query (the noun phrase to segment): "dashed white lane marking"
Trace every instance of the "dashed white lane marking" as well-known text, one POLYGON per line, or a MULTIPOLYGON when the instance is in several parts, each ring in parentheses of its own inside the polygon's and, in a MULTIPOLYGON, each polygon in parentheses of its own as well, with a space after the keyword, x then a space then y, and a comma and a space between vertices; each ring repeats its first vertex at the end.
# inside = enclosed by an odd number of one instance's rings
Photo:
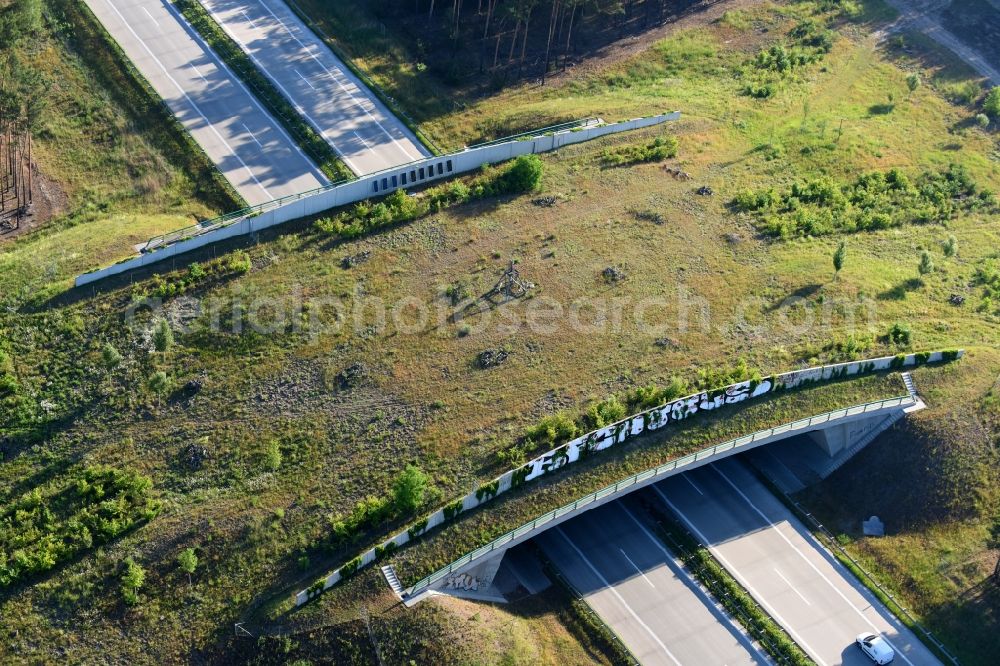
POLYGON ((208 83, 208 81, 201 71, 200 71, 198 67, 192 63, 190 63, 190 66, 195 72, 204 82, 208 83))
POLYGON ((155 26, 159 27, 159 26, 158 22, 156 20, 146 7, 142 7, 144 11, 155 26))
POLYGON ((869 627, 880 635, 907 664, 914 666, 912 662, 898 649, 894 647, 890 641, 884 635, 868 618, 865 614, 852 603, 840 589, 835 586, 831 580, 820 571, 810 559, 806 557, 776 525, 737 487, 729 477, 716 466, 711 467, 747 502, 747 504, 771 526, 775 528, 775 532, 818 574, 851 609, 855 611, 869 627))
POLYGON ((798 590, 796 586, 791 583, 777 568, 774 568, 775 573, 788 585, 790 589, 794 592, 808 605, 812 605, 804 595, 798 590))
MULTIPOLYGON (((786 630, 799 645, 808 652, 811 657, 821 666, 827 666, 826 662, 819 658, 816 652, 770 604, 765 601, 763 596, 759 594, 731 564, 728 560, 714 549, 709 548, 712 553, 744 588, 752 594, 765 608, 786 630)), ((708 539, 680 509, 670 501, 657 485, 652 485, 653 489, 657 492, 665 503, 677 514, 704 544, 709 544, 708 539)))
POLYGON ((355 130, 354 134, 358 139, 366 148, 370 149, 370 148, 369 144, 365 141, 363 137, 361 137, 355 130))
POLYGON ((704 493, 691 479, 688 474, 684 473, 686 474, 681 474, 682 478, 684 478, 700 495, 704 496, 704 493))
POLYGON ((678 666, 682 666, 681 662, 676 658, 659 638, 641 619, 616 590, 572 541, 568 537, 563 531, 561 526, 556 526, 555 529, 569 545, 580 557, 587 566, 601 581, 608 590, 612 593, 635 620, 653 639, 660 647, 667 656, 678 666))
POLYGON ((258 146, 263 149, 263 147, 255 135, 245 123, 242 123, 247 132, 258 146))
POLYGON ((644 573, 627 554, 621 547, 619 550, 632 567, 638 572, 651 588, 655 589, 655 586, 644 573))
POLYGON ((424 156, 419 154, 414 158, 407 148, 394 137, 386 129, 372 114, 365 105, 361 103, 347 87, 341 82, 340 78, 328 69, 323 63, 320 57, 307 48, 298 38, 270 8, 263 0, 259 0, 261 5, 282 27, 297 44, 326 71, 359 108, 382 130, 390 140, 398 146, 406 156, 412 159, 422 159, 424 156))
MULTIPOLYGON (((628 516, 645 535, 655 547, 663 553, 666 559, 666 565, 674 576, 679 576, 670 565, 670 561, 674 559, 674 555, 664 547, 661 541, 650 532, 633 514, 622 502, 614 503, 628 516)), ((735 631, 742 633, 742 629, 734 623, 731 617, 719 607, 717 602, 704 591, 701 586, 691 581, 693 589, 707 607, 715 607, 728 621, 735 631)), ((753 653, 759 663, 764 664, 770 663, 770 660, 764 657, 754 645, 743 645, 744 648, 753 653)), ((690 581, 690 577, 681 568, 680 575, 686 575, 690 581)))
MULTIPOLYGON (((272 83, 277 86, 282 93, 300 115, 307 119, 321 136, 325 138, 344 163, 356 174, 361 175, 361 171, 357 169, 338 147, 323 128, 296 102, 294 98, 278 79, 267 75, 272 83)), ((255 65, 263 72, 267 72, 263 65, 231 29, 231 28, 208 3, 202 0, 204 7, 223 29, 223 31, 241 47, 255 65)), ((307 158, 297 143, 291 140, 284 128, 278 127, 282 134, 289 140, 299 153, 312 166, 312 161, 307 158)), ((314 172, 320 175, 320 182, 328 182, 326 176, 313 166, 314 172)), ((257 103, 256 97, 253 102, 257 103)))
POLYGON ((241 10, 241 13, 254 30, 258 29, 257 28, 257 27, 253 20, 249 17, 245 11, 241 10))
POLYGON ((315 91, 316 89, 308 79, 298 70, 293 68, 295 72, 311 89, 315 91))
POLYGON ((267 189, 262 185, 253 172, 208 119, 197 104, 193 101, 187 93, 171 75, 164 64, 159 60, 146 43, 142 40, 111 0, 106 0, 107 4, 121 20, 130 33, 142 46, 147 53, 160 68, 165 76, 177 89, 220 141, 240 163, 254 182, 265 194, 272 201, 274 198, 267 189))
MULTIPOLYGON (((271 114, 265 110, 257 98, 238 77, 228 70, 211 49, 197 34, 193 32, 192 37, 196 44, 202 48, 207 55, 212 58, 213 63, 217 69, 225 73, 229 80, 243 91, 252 103, 265 118, 272 118, 271 114)), ((329 179, 325 175, 304 152, 298 144, 279 123, 276 127, 279 133, 284 137, 288 144, 302 159, 307 167, 321 185, 329 183, 329 179)), ((178 11, 170 1, 164 4, 181 26, 186 25, 185 21, 178 11)), ((235 35, 229 35, 235 40, 235 35)), ((269 198, 275 198, 268 193, 269 198)))

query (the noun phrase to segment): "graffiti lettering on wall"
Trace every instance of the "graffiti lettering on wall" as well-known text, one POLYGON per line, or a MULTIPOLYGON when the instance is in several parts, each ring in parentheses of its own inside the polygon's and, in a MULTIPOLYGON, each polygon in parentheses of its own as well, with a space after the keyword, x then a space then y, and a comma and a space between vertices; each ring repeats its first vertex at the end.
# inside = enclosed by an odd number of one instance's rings
POLYGON ((717 390, 704 392, 676 400, 661 407, 641 413, 623 421, 582 436, 533 460, 526 465, 529 470, 522 480, 529 481, 577 460, 591 452, 604 450, 645 432, 657 430, 673 422, 680 421, 700 412, 710 411, 768 393, 774 388, 775 382, 772 378, 757 382, 746 381, 717 390))
MULTIPOLYGON (((702 412, 710 411, 766 394, 838 378, 956 359, 964 355, 962 349, 906 354, 804 369, 781 374, 757 381, 747 381, 685 397, 630 417, 620 422, 584 435, 537 457, 528 463, 482 485, 476 490, 412 524, 409 528, 395 535, 391 540, 398 547, 469 510, 489 501, 515 487, 583 458, 589 453, 603 450, 649 431, 654 431, 702 412)), ((456 574, 444 582, 447 588, 470 589, 488 587, 492 579, 487 576, 473 577, 456 574)), ((359 557, 359 566, 365 566, 390 552, 384 543, 380 548, 368 550, 359 557)), ((326 588, 340 581, 340 570, 335 570, 324 580, 326 588)), ((295 597, 297 606, 316 596, 303 589, 295 597)))

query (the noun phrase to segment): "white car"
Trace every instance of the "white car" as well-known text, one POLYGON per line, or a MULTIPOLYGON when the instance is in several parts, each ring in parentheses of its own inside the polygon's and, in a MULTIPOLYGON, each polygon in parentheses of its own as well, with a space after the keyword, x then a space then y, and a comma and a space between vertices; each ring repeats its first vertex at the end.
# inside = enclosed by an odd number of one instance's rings
POLYGON ((861 633, 856 638, 856 642, 861 649, 875 664, 882 665, 888 664, 892 662, 894 658, 894 652, 885 639, 880 635, 869 633, 861 633))

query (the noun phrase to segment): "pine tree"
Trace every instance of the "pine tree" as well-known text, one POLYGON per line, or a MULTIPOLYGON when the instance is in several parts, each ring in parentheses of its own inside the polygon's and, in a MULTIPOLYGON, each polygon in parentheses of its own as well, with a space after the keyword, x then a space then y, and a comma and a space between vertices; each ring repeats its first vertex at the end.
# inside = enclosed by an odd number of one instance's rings
POLYGON ((165 319, 160 319, 155 326, 153 334, 153 339, 154 347, 157 352, 164 353, 168 351, 172 346, 174 341, 172 329, 170 327, 169 322, 165 319))
POLYGON ((846 241, 841 241, 833 255, 833 265, 835 269, 835 273, 839 275, 840 271, 843 267, 846 256, 846 241))
POLYGON ((918 268, 920 275, 927 275, 934 271, 934 265, 933 260, 929 252, 925 250, 921 255, 921 259, 918 268))

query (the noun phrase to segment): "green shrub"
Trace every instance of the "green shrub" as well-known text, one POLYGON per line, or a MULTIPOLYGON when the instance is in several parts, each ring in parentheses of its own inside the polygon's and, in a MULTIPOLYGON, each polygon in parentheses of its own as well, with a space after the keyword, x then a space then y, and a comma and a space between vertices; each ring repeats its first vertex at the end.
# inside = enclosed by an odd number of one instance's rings
POLYGON ((539 186, 543 172, 543 163, 536 154, 518 156, 497 179, 498 193, 513 194, 533 191, 539 186))
POLYGON ((526 192, 538 187, 543 170, 543 164, 537 155, 524 155, 499 167, 486 167, 469 185, 459 180, 429 188, 418 196, 409 196, 404 189, 397 189, 380 201, 373 203, 367 200, 357 203, 349 209, 332 218, 320 218, 313 223, 313 229, 320 233, 350 239, 359 237, 381 227, 410 221, 450 206, 485 197, 526 192))
POLYGON ((320 595, 324 591, 326 580, 327 579, 323 578, 316 581, 306 589, 308 601, 320 595))
POLYGON ((606 149, 602 154, 601 161, 608 166, 616 166, 659 161, 677 156, 678 144, 676 137, 669 135, 658 137, 648 144, 635 144, 606 149))
POLYGON ((550 447, 570 440, 578 434, 578 427, 566 413, 556 413, 542 418, 537 424, 526 431, 525 437, 533 441, 536 445, 550 447))
POLYGON ((526 482, 526 478, 533 468, 529 465, 524 465, 513 472, 511 480, 512 484, 512 487, 517 487, 526 482))
POLYGON ((910 223, 920 224, 945 221, 959 214, 977 211, 993 211, 996 207, 996 200, 992 192, 979 188, 963 167, 952 164, 947 170, 923 172, 914 183, 898 169, 862 174, 849 184, 838 184, 826 177, 795 183, 785 192, 776 192, 772 189, 740 192, 730 203, 735 210, 756 214, 759 229, 769 235, 779 237, 826 235, 837 231, 850 232, 886 229, 910 223))
POLYGON ((648 410, 668 403, 687 394, 689 390, 687 383, 682 379, 676 376, 671 378, 670 382, 665 387, 659 387, 653 384, 635 389, 626 396, 626 404, 632 413, 648 410))
POLYGON ((37 488, 4 508, 0 514, 0 588, 28 577, 48 571, 57 565, 95 546, 109 542, 140 523, 157 515, 160 505, 151 498, 152 481, 148 478, 132 471, 106 467, 87 467, 68 478, 58 490, 45 497, 37 488))
POLYGON ((356 504, 351 513, 346 517, 330 516, 328 520, 330 527, 330 534, 326 541, 330 548, 334 549, 344 545, 356 542, 363 532, 370 530, 391 517, 394 510, 393 502, 389 498, 369 496, 356 504))
POLYGON ((393 486, 393 502, 397 511, 406 514, 414 513, 423 503, 428 484, 428 476, 413 464, 407 466, 397 477, 393 486))
POLYGON ((407 532, 410 539, 413 539, 420 535, 427 528, 428 522, 428 518, 423 518, 412 525, 408 528, 407 532))
POLYGON ((485 498, 490 499, 496 496, 499 489, 499 480, 495 480, 481 485, 480 485, 476 492, 476 497, 478 501, 482 502, 485 498))
POLYGON ((612 395, 603 401, 593 403, 589 405, 582 418, 583 426, 590 430, 601 428, 621 420, 626 416, 628 409, 620 402, 617 397, 612 395))
POLYGON ((907 347, 911 344, 911 340, 912 336, 910 327, 908 324, 897 322, 892 325, 888 331, 887 336, 888 341, 898 346, 907 347))
POLYGON ((1000 121, 1000 86, 992 88, 985 97, 982 106, 983 112, 995 121, 1000 121))
POLYGON ((340 576, 342 580, 350 577, 356 573, 361 567, 362 561, 360 557, 356 557, 343 565, 339 570, 340 576))
POLYGON ((463 504, 462 500, 456 500, 444 507, 443 512, 445 521, 449 521, 459 514, 463 511, 463 504))
POLYGON ((755 99, 769 99, 776 93, 776 89, 774 85, 769 83, 752 82, 745 85, 743 90, 744 94, 755 99))

